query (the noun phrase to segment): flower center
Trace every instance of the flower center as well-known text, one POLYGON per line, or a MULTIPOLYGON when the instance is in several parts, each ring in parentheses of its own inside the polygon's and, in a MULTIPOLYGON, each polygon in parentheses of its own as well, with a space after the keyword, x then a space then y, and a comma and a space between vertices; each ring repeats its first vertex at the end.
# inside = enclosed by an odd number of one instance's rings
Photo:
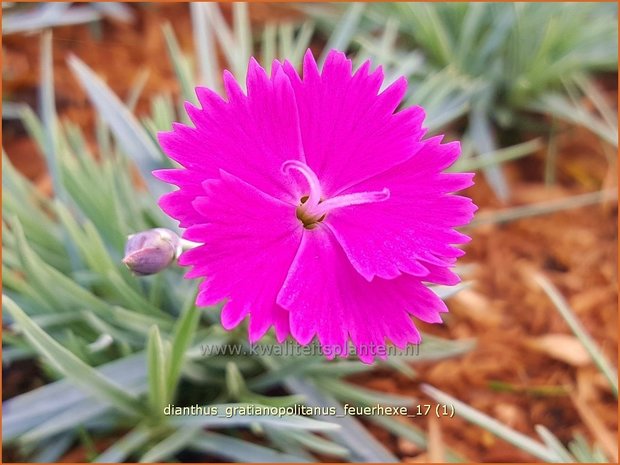
POLYGON ((282 170, 285 174, 289 174, 291 170, 297 170, 307 181, 309 193, 301 197, 296 213, 297 218, 301 221, 306 229, 312 229, 325 219, 326 215, 332 210, 339 208, 355 205, 385 201, 390 197, 390 190, 386 188, 380 191, 362 192, 350 194, 339 195, 326 199, 323 195, 319 179, 309 166, 302 162, 295 160, 288 160, 282 164, 282 170))

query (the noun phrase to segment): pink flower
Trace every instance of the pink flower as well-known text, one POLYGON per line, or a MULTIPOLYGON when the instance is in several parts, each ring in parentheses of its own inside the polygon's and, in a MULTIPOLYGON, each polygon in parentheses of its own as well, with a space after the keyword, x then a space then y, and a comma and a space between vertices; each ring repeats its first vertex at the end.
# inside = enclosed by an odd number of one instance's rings
POLYGON ((411 317, 438 324, 447 307, 424 283, 454 285, 460 280, 450 269, 464 252, 452 245, 468 242, 469 238, 453 229, 470 221, 476 208, 470 199, 449 194, 472 185, 472 174, 447 174, 442 171, 456 161, 460 151, 458 143, 441 144, 441 136, 422 140, 424 112, 419 106, 396 111, 406 92, 406 80, 401 78, 379 93, 383 78, 381 67, 371 73, 369 61, 352 74, 352 64, 342 52, 331 51, 321 72, 309 50, 303 62, 303 80, 290 63, 274 61, 270 77, 253 58, 249 64, 246 95, 229 72, 224 73, 226 101, 207 88, 195 89, 202 108, 185 105, 195 128, 175 123, 171 132, 159 134, 163 150, 184 168, 156 171, 157 177, 180 188, 160 198, 160 207, 186 229, 183 238, 203 244, 182 254, 179 264, 193 267, 186 278, 203 278, 196 303, 202 307, 224 301, 221 318, 224 328, 233 329, 249 316, 249 340, 254 343, 273 326, 280 343, 290 335, 304 346, 316 337, 329 356, 349 354, 349 339, 364 362, 385 354, 388 339, 400 349, 421 339, 411 317))

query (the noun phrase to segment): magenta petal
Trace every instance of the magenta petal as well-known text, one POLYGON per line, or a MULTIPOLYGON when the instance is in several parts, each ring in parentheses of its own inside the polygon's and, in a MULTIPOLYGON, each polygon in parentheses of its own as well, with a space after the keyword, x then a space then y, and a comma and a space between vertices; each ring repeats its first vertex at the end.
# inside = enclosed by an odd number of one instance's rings
POLYGON ((452 190, 468 187, 471 183, 471 174, 447 174, 440 171, 455 161, 459 151, 458 144, 439 145, 440 138, 433 138, 425 142, 423 147, 407 161, 350 188, 345 193, 374 191, 386 188, 390 190, 390 198, 383 202, 352 206, 331 211, 325 220, 342 245, 350 261, 362 276, 369 280, 376 276, 388 279, 394 278, 405 272, 431 282, 450 281, 447 276, 439 277, 438 271, 430 272, 428 264, 440 266, 450 266, 463 252, 452 245, 466 243, 469 238, 453 229, 470 221, 476 208, 469 198, 449 194, 452 190))
POLYGON ((404 161, 418 150, 423 133, 422 124, 425 112, 417 107, 414 112, 394 113, 406 90, 406 81, 400 78, 389 88, 379 94, 384 72, 379 69, 372 73, 368 72, 369 66, 365 64, 352 76, 351 61, 341 52, 332 51, 327 58, 320 75, 311 53, 305 55, 303 67, 303 81, 289 63, 285 63, 284 69, 290 80, 295 94, 306 161, 319 178, 326 196, 334 195, 351 185, 404 161))
POLYGON ((247 97, 230 71, 224 70, 223 76, 224 86, 228 97, 228 101, 232 103, 241 103, 245 101, 247 97))
POLYGON ((163 181, 179 187, 179 189, 170 193, 163 195, 159 201, 159 207, 170 216, 180 222, 180 226, 184 228, 196 223, 197 220, 202 220, 202 218, 193 208, 192 203, 197 196, 203 195, 204 192, 199 181, 200 177, 197 177, 195 173, 189 170, 181 169, 163 169, 152 172, 154 176, 163 181))
POLYGON ((290 311, 291 335, 302 344, 308 344, 316 335, 324 351, 345 356, 349 353, 346 341, 350 338, 360 359, 369 364, 375 357, 384 358, 387 340, 402 348, 411 343, 419 343, 420 336, 409 315, 414 315, 425 321, 440 322, 439 312, 447 311, 443 302, 417 279, 407 275, 391 280, 377 278, 370 282, 364 280, 351 265, 339 244, 328 228, 320 227, 310 231, 305 231, 300 247, 277 299, 278 304, 290 311))
POLYGON ((228 103, 210 89, 198 88, 197 93, 202 109, 188 104, 186 108, 195 128, 174 123, 172 132, 159 133, 159 141, 167 155, 182 165, 194 175, 194 183, 218 177, 220 168, 273 196, 297 202, 291 195, 291 180, 281 174, 280 168, 285 160, 304 159, 294 94, 288 78, 281 69, 270 78, 254 60, 248 72, 248 96, 244 95, 229 73, 225 73, 225 85, 229 99, 228 103))
POLYGON ((168 193, 162 196, 158 203, 161 209, 171 217, 179 221, 180 227, 187 227, 193 224, 200 217, 192 207, 192 203, 198 195, 202 195, 202 189, 198 186, 193 186, 188 184, 181 189, 168 193))
POLYGON ((273 324, 280 340, 288 335, 288 313, 276 303, 276 296, 281 287, 300 242, 303 229, 296 218, 294 207, 268 196, 257 189, 234 176, 223 172, 221 179, 208 181, 205 186, 205 194, 194 201, 194 208, 207 219, 208 223, 190 227, 185 234, 194 240, 208 243, 186 252, 180 257, 179 264, 194 266, 192 277, 200 276, 206 278, 200 287, 198 305, 210 305, 227 299, 222 311, 222 323, 229 330, 250 314, 250 341, 257 341, 273 324))

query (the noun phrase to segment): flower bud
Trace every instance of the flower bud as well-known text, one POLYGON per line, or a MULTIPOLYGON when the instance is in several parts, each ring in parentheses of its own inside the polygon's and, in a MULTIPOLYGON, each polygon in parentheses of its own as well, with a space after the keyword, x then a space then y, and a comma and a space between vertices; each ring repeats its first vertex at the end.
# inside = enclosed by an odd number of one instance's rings
POLYGON ((125 256, 122 261, 134 274, 141 276, 151 275, 160 272, 171 264, 180 254, 182 250, 180 237, 171 230, 163 228, 156 228, 137 233, 129 236, 125 248, 125 256))

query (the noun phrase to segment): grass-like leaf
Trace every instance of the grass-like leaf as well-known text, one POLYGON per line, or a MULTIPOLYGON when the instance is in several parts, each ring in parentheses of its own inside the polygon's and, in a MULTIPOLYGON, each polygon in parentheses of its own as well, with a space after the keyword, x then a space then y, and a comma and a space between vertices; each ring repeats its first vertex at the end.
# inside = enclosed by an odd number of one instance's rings
POLYGON ((421 390, 439 403, 453 406, 456 414, 494 434, 504 440, 546 462, 556 462, 561 461, 561 457, 553 450, 546 446, 504 425, 496 420, 449 395, 427 384, 421 385, 421 390))
POLYGON ((19 439, 19 444, 27 444, 36 443, 53 437, 61 433, 75 429, 77 425, 82 425, 92 419, 99 418, 109 410, 111 406, 90 400, 76 404, 54 416, 48 420, 42 422, 21 436, 19 439))
MULTIPOLYGON (((8 400, 3 403, 3 441, 8 442, 14 440, 27 431, 32 429, 48 419, 58 415, 80 404, 87 405, 96 402, 88 392, 77 387, 70 378, 65 379, 51 383, 8 400)), ((101 367, 97 371, 107 379, 112 379, 125 390, 133 386, 143 383, 146 387, 146 362, 143 354, 136 354, 125 358, 114 361, 101 367)))
POLYGON ((220 88, 216 50, 216 45, 214 39, 212 30, 207 17, 208 12, 205 9, 205 4, 200 2, 191 2, 190 9, 192 21, 192 29, 194 36, 194 44, 197 50, 197 56, 200 72, 200 78, 198 82, 203 85, 212 89, 219 90, 220 88))
POLYGON ((617 189, 606 189, 608 190, 598 191, 547 201, 504 209, 494 212, 484 213, 478 214, 468 227, 475 227, 485 224, 494 224, 505 223, 534 216, 544 215, 570 209, 575 209, 608 201, 611 202, 617 201, 618 195, 617 189))
POLYGON ((559 291, 550 280, 540 273, 536 273, 533 277, 534 281, 540 286, 550 299, 559 313, 592 358, 594 362, 606 378, 616 397, 618 396, 618 372, 611 365, 598 347, 596 343, 577 319, 569 305, 559 291))
POLYGON ((121 388, 79 359, 59 344, 42 330, 9 298, 4 295, 3 300, 3 306, 11 315, 22 330, 34 348, 46 358, 48 362, 76 384, 83 387, 93 394, 102 399, 111 402, 116 407, 131 415, 141 415, 143 411, 136 399, 129 395, 121 388))
POLYGON ((300 430, 278 430, 279 434, 301 444, 308 449, 319 454, 338 457, 348 457, 350 454, 349 450, 329 440, 308 432, 300 430))
POLYGON ((319 378, 321 387, 334 395, 338 400, 352 402, 360 405, 373 406, 378 404, 386 406, 412 406, 414 401, 411 397, 407 397, 393 394, 387 394, 370 389, 360 387, 344 381, 325 378, 319 378))
POLYGON ((349 4, 348 8, 337 25, 334 29, 334 33, 329 39, 318 61, 321 66, 323 65, 328 54, 331 49, 346 50, 349 46, 364 11, 365 7, 364 3, 357 2, 349 4))
POLYGON ((161 166, 161 153, 157 147, 127 108, 91 69, 75 56, 70 56, 68 62, 71 69, 102 117, 110 127, 127 154, 135 161, 153 194, 158 195, 162 193, 164 189, 163 183, 157 182, 150 173, 161 166))
POLYGON ((163 410, 167 403, 168 398, 166 374, 169 369, 169 359, 166 354, 159 330, 157 326, 153 324, 149 331, 147 346, 148 374, 149 386, 149 401, 153 414, 158 417, 163 414, 163 410))
POLYGON ((37 6, 29 11, 23 11, 7 12, 3 14, 2 23, 2 35, 8 34, 30 32, 53 27, 87 23, 101 19, 100 13, 89 5, 75 8, 71 8, 71 3, 67 2, 59 2, 50 4, 41 4, 37 6))
MULTIPOLYGON (((427 448, 428 444, 428 440, 424 432, 419 428, 413 425, 403 422, 395 420, 389 417, 379 416, 368 417, 369 421, 378 425, 395 435, 413 443, 422 448, 427 448)), ((466 461, 463 457, 446 447, 445 453, 447 462, 454 463, 458 463, 466 461)))
MULTIPOLYGON (((369 433, 356 419, 349 416, 337 417, 329 416, 327 417, 319 417, 331 422, 335 425, 340 426, 340 430, 328 433, 333 440, 347 448, 350 452, 349 460, 353 461, 376 462, 397 462, 397 458, 369 433)), ((319 391, 311 382, 291 377, 285 381, 285 385, 293 392, 305 396, 307 406, 334 407, 338 410, 342 409, 340 403, 330 395, 319 391)))
POLYGON ((33 463, 54 463, 59 461, 60 459, 71 446, 74 443, 75 435, 71 432, 52 438, 51 440, 44 442, 38 447, 32 458, 33 463))
POLYGON ((114 443, 98 456, 94 460, 95 463, 118 463, 126 461, 126 459, 144 445, 150 439, 151 433, 151 429, 141 423, 114 443))
POLYGON ((181 94, 184 99, 191 102, 196 102, 196 97, 194 92, 192 83, 194 80, 191 74, 191 70, 186 58, 182 53, 175 35, 170 24, 166 23, 163 27, 163 32, 169 57, 172 63, 174 71, 181 88, 181 94))
POLYGON ((167 375, 167 390, 171 399, 174 397, 174 391, 177 386, 186 353, 194 338, 200 317, 200 310, 193 305, 194 295, 192 294, 188 303, 185 307, 180 318, 175 326, 172 338, 172 347, 170 356, 169 371, 167 375))
POLYGON ((190 449, 227 459, 239 462, 272 463, 293 463, 308 462, 304 457, 288 454, 281 453, 274 450, 251 442, 220 434, 206 431, 201 431, 198 435, 194 437, 189 445, 190 449))
POLYGON ((575 462, 574 456, 573 458, 570 453, 564 446, 558 438, 545 427, 541 425, 536 425, 535 429, 545 444, 552 450, 560 457, 562 462, 567 463, 571 463, 575 462))
POLYGON ((140 463, 158 462, 164 458, 172 457, 179 451, 189 445, 199 432, 201 428, 193 427, 183 427, 166 437, 147 451, 139 460, 140 463))

